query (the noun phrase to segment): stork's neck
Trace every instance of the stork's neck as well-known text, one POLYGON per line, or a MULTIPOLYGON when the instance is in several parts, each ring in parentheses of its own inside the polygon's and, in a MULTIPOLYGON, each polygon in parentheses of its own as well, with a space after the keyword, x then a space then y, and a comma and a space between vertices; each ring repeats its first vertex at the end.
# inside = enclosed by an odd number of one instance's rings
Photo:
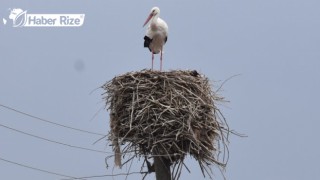
POLYGON ((151 20, 151 24, 156 24, 159 17, 159 14, 157 14, 154 16, 153 17, 151 20))
POLYGON ((154 16, 151 20, 150 25, 152 31, 156 31, 158 28, 158 15, 154 16))

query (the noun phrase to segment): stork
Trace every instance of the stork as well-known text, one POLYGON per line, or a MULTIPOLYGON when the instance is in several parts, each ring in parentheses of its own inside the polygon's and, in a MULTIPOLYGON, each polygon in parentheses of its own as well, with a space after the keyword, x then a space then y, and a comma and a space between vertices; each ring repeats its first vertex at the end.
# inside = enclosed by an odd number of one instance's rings
POLYGON ((153 71, 154 55, 160 53, 160 71, 162 71, 162 59, 163 47, 167 40, 168 34, 168 27, 166 22, 160 18, 159 17, 160 13, 160 9, 157 7, 153 7, 148 17, 143 25, 143 28, 146 24, 150 23, 149 24, 147 28, 146 34, 144 38, 144 47, 149 49, 152 54, 152 69, 153 71))

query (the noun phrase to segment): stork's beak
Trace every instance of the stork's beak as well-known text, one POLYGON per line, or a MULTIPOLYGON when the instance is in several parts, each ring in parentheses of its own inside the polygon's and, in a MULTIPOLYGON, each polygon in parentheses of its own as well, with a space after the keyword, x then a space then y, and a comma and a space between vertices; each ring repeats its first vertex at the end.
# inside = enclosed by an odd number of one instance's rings
POLYGON ((153 16, 153 13, 150 13, 150 14, 143 25, 143 27, 148 23, 153 16))

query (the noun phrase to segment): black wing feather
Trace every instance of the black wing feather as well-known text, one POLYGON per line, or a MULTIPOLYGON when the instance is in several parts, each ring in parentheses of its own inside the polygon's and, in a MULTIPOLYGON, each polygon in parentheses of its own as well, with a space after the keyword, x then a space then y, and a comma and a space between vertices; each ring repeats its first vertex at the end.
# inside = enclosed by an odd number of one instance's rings
POLYGON ((151 39, 147 36, 145 36, 144 39, 144 47, 149 47, 149 46, 152 41, 152 39, 151 39))
POLYGON ((149 49, 151 53, 152 51, 149 46, 150 46, 150 44, 152 41, 152 39, 147 36, 145 36, 144 39, 144 47, 149 49))

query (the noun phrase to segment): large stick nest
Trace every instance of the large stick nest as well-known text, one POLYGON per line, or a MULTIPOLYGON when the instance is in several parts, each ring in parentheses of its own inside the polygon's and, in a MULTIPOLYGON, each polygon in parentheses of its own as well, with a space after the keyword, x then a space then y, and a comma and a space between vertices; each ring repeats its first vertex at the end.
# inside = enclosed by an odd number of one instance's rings
POLYGON ((110 112, 110 128, 109 139, 114 147, 115 157, 115 164, 121 166, 121 155, 129 153, 144 157, 162 156, 170 160, 173 169, 172 173, 176 173, 174 179, 178 179, 180 175, 185 156, 189 154, 197 160, 204 175, 207 174, 211 177, 212 172, 209 165, 218 165, 219 168, 223 168, 226 164, 225 151, 227 154, 226 147, 227 135, 229 131, 226 123, 216 104, 224 99, 219 96, 213 91, 208 78, 200 74, 196 71, 176 71, 164 72, 145 70, 137 72, 130 72, 116 77, 102 86, 105 91, 104 98, 110 112), (120 145, 124 145, 121 151, 120 145))

